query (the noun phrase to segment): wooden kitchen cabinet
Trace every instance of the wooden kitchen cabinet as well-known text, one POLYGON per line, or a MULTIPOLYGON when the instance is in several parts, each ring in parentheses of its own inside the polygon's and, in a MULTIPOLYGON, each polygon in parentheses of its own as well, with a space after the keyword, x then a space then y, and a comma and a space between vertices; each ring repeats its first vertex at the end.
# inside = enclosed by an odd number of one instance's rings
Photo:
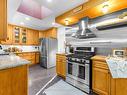
POLYGON ((39 38, 52 38, 57 39, 57 28, 50 28, 50 29, 42 31, 39 32, 39 38))
POLYGON ((35 58, 36 56, 35 62, 37 65, 40 61, 40 53, 36 53, 35 58))
POLYGON ((0 17, 0 40, 5 40, 7 37, 7 0, 1 0, 0 3, 0 14, 1 12, 0 17))
POLYGON ((105 59, 107 57, 101 56, 94 56, 92 59, 92 66, 93 64, 92 69, 92 88, 94 92, 100 95, 126 95, 127 91, 127 86, 126 88, 127 83, 127 79, 122 78, 114 79, 112 77, 109 69, 105 59))
POLYGON ((98 94, 103 95, 110 95, 110 88, 109 90, 110 86, 109 87, 110 80, 110 76, 109 71, 104 69, 93 67, 93 90, 97 92, 98 94))
POLYGON ((30 65, 38 64, 40 60, 39 59, 40 55, 39 54, 41 53, 37 52, 22 52, 20 53, 16 53, 17 55, 18 56, 25 59, 30 61, 32 63, 30 65))
POLYGON ((9 68, 4 70, 0 70, 0 95, 28 95, 28 66, 26 65, 22 65, 24 66, 13 67, 15 68, 9 68))
POLYGON ((21 44, 26 45, 27 43, 27 29, 25 28, 21 28, 21 44))
POLYGON ((8 24, 7 35, 7 37, 5 41, 1 41, 1 44, 7 45, 11 45, 12 43, 12 37, 13 25, 8 24))
POLYGON ((39 45, 39 31, 35 30, 33 30, 33 38, 34 42, 33 40, 33 45, 39 45))
POLYGON ((12 35, 12 40, 14 45, 18 45, 21 44, 21 28, 16 26, 14 26, 12 33, 13 37, 12 35))
POLYGON ((32 45, 34 43, 33 38, 33 34, 34 36, 33 31, 32 29, 28 29, 27 32, 27 43, 28 45, 32 45))
POLYGON ((58 75, 64 78, 66 77, 66 58, 65 54, 57 54, 56 57, 56 69, 57 75, 58 75))
POLYGON ((37 30, 30 29, 23 27, 13 25, 9 24, 8 23, 7 37, 4 41, 1 41, 1 44, 6 45, 12 45, 10 44, 15 45, 39 45, 39 31, 37 30))
POLYGON ((31 29, 28 29, 27 34, 27 45, 39 45, 39 31, 31 29))

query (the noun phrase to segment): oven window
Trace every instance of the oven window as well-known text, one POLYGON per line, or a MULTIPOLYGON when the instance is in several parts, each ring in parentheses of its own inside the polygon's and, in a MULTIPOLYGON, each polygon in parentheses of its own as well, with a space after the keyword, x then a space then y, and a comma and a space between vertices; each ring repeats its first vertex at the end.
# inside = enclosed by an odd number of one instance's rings
POLYGON ((72 75, 73 67, 74 66, 70 63, 68 63, 68 74, 72 75))
POLYGON ((83 66, 79 66, 78 78, 85 79, 85 67, 83 66))

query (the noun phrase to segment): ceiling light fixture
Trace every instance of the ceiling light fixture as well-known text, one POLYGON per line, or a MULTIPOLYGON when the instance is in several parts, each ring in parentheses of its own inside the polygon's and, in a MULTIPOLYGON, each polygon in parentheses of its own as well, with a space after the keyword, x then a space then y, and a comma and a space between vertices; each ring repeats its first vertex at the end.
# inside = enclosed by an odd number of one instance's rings
POLYGON ((24 22, 19 23, 22 25, 24 25, 24 22))
POLYGON ((28 17, 24 18, 29 21, 31 19, 28 17))
POLYGON ((109 6, 107 3, 105 3, 102 8, 102 12, 105 14, 108 12, 109 6))
POLYGON ((53 22, 52 25, 55 25, 57 23, 53 22))
POLYGON ((65 22, 66 25, 69 25, 69 20, 66 19, 65 22))
POLYGON ((47 0, 47 2, 52 2, 52 0, 47 0))

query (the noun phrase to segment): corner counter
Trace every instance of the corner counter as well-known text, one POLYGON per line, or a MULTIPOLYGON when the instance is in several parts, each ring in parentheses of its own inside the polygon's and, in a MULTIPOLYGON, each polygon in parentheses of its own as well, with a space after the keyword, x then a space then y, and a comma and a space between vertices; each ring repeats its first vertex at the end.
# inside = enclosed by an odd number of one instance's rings
POLYGON ((105 59, 106 57, 107 56, 103 56, 97 55, 91 58, 92 60, 92 88, 94 92, 100 95, 126 95, 127 91, 127 79, 122 79, 124 78, 118 79, 116 79, 112 78, 111 74, 105 59))
POLYGON ((0 56, 0 95, 28 95, 28 64, 31 62, 29 61, 28 61, 17 56, 12 56, 7 55, 3 56, 0 56))

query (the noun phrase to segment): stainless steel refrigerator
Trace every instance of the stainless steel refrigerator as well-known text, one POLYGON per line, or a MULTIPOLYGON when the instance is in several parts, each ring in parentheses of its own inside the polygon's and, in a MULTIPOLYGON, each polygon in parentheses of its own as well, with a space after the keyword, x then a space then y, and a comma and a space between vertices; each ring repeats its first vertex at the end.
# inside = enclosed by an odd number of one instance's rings
POLYGON ((41 50, 40 62, 40 66, 44 67, 45 68, 51 68, 56 66, 56 60, 57 46, 58 48, 57 43, 57 39, 48 38, 44 38, 39 41, 41 41, 41 45, 40 50, 41 48, 40 52, 41 50))

